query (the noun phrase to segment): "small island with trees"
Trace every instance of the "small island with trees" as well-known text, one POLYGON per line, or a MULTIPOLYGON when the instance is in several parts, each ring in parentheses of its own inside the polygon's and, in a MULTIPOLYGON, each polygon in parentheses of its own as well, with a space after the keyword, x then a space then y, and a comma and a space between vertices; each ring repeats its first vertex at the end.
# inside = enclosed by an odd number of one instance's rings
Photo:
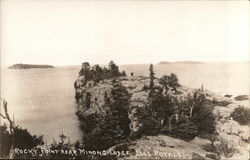
POLYGON ((8 67, 8 69, 26 69, 41 68, 54 68, 54 66, 48 65, 38 64, 40 65, 36 64, 23 64, 19 63, 21 64, 15 64, 8 67))

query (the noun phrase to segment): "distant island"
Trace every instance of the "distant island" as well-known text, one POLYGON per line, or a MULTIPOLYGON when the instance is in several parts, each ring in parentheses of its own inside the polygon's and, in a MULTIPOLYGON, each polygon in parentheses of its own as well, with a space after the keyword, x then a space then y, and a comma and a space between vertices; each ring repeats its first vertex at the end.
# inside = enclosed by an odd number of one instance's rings
POLYGON ((14 64, 14 65, 7 67, 10 69, 25 69, 40 68, 54 68, 54 66, 48 65, 43 65, 29 64, 14 64))
POLYGON ((180 61, 172 62, 166 61, 162 61, 158 63, 161 64, 205 64, 205 62, 199 61, 180 61))

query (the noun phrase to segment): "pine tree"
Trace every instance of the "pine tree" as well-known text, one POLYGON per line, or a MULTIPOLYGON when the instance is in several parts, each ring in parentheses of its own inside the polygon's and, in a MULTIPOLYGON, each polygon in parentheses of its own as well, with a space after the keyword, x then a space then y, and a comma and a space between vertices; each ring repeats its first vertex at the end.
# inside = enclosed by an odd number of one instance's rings
POLYGON ((177 75, 176 75, 173 73, 171 73, 170 76, 166 75, 165 75, 162 77, 161 77, 159 82, 166 90, 167 91, 170 89, 175 92, 176 92, 178 86, 179 88, 180 86, 180 85, 178 81, 177 75))
POLYGON ((119 67, 111 60, 109 63, 110 77, 110 78, 114 78, 120 76, 119 67))
POLYGON ((176 74, 172 73, 171 72, 169 79, 169 85, 175 93, 178 86, 179 88, 180 86, 179 82, 178 84, 178 79, 176 74))
POLYGON ((130 132, 129 125, 130 121, 128 117, 128 110, 129 98, 129 94, 125 87, 121 84, 119 80, 114 80, 112 81, 113 89, 111 90, 111 94, 113 99, 113 103, 111 103, 111 108, 113 115, 113 117, 117 117, 116 121, 118 122, 118 126, 124 133, 124 135, 128 136, 130 132))
POLYGON ((121 72, 121 76, 127 76, 126 72, 124 70, 121 72))
POLYGON ((149 67, 150 75, 150 82, 149 87, 150 91, 154 90, 154 85, 155 87, 154 82, 155 76, 154 78, 155 74, 153 70, 153 66, 154 65, 150 64, 150 69, 149 67))
POLYGON ((102 68, 97 64, 93 66, 91 72, 94 82, 99 83, 103 78, 103 74, 104 72, 102 68))
POLYGON ((91 68, 89 62, 84 62, 83 64, 82 62, 82 67, 79 73, 79 76, 83 75, 85 79, 86 80, 90 80, 91 79, 90 68, 91 68))

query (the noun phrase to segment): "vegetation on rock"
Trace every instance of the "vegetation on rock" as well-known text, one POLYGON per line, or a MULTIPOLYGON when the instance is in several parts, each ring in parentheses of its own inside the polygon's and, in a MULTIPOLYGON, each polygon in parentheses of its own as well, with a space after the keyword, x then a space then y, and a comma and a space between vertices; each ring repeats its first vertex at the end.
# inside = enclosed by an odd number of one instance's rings
POLYGON ((231 113, 231 117, 241 125, 245 125, 250 124, 250 109, 241 107, 240 108, 236 108, 234 111, 234 112, 231 113))
MULTIPOLYGON (((126 139, 130 134, 130 129, 129 127, 130 121, 128 117, 128 112, 129 94, 125 87, 116 79, 112 79, 112 86, 111 93, 108 98, 106 91, 104 96, 105 104, 101 107, 105 108, 105 114, 77 114, 81 122, 81 127, 84 133, 83 141, 85 149, 106 149, 116 144, 122 140, 126 139)), ((87 104, 83 103, 83 106, 87 104)))
POLYGON ((4 122, 4 125, 0 125, 0 158, 11 158, 9 159, 16 158, 26 158, 24 157, 18 157, 18 155, 15 155, 14 152, 14 148, 27 149, 31 149, 44 144, 43 137, 44 136, 35 136, 37 135, 32 136, 27 129, 23 129, 18 126, 15 126, 14 122, 13 121, 10 117, 8 111, 7 103, 6 101, 1 99, 2 102, 4 107, 4 112, 5 114, 0 113, 1 118, 5 119, 8 121, 9 125, 8 127, 4 122))
MULTIPOLYGON (((85 98, 82 98, 83 102, 80 104, 84 110, 77 113, 78 116, 81 122, 81 127, 84 133, 84 143, 87 148, 96 149, 100 148, 104 149, 110 147, 127 138, 138 138, 144 135, 155 135, 161 133, 185 139, 192 139, 199 134, 204 132, 211 133, 214 131, 214 118, 210 112, 204 107, 205 95, 202 88, 190 93, 186 96, 181 95, 178 90, 181 86, 179 83, 177 75, 173 73, 169 75, 165 75, 159 79, 155 77, 153 66, 152 63, 149 68, 149 85, 144 84, 142 92, 147 92, 147 99, 143 107, 132 107, 130 103, 130 95, 127 90, 122 84, 120 79, 118 78, 121 74, 118 67, 112 60, 109 64, 109 69, 106 69, 106 77, 102 76, 102 69, 97 66, 91 69, 89 63, 85 62, 78 76, 84 75, 86 86, 88 80, 98 82, 95 77, 96 70, 100 70, 100 79, 110 79, 112 86, 109 95, 105 90, 104 98, 105 104, 101 107, 105 111, 94 114, 88 114, 91 109, 91 104, 95 106, 93 100, 91 93, 91 87, 85 86, 85 98), (137 124, 138 131, 131 130, 131 123, 137 124), (132 116, 134 122, 130 122, 132 116), (129 114, 131 115, 129 119, 129 114)), ((97 97, 95 101, 99 101, 97 97)))
POLYGON ((89 63, 87 62, 82 63, 82 67, 79 73, 79 76, 84 76, 84 79, 87 83, 87 81, 91 81, 91 80, 97 83, 101 81, 102 80, 107 79, 114 78, 122 76, 126 76, 126 72, 124 71, 120 72, 119 69, 119 67, 111 60, 109 63, 108 68, 104 67, 103 68, 101 67, 97 64, 91 67, 89 63))
MULTIPOLYGON (((180 138, 188 139, 192 139, 200 133, 205 132, 209 133, 213 133, 214 129, 214 122, 215 120, 210 110, 207 110, 204 106, 206 96, 202 89, 199 89, 189 94, 185 97, 180 97, 178 92, 178 88, 182 86, 179 83, 176 75, 172 73, 169 75, 165 75, 159 79, 159 83, 157 86, 154 82, 154 73, 152 63, 149 70, 150 72, 150 79, 149 86, 145 86, 142 88, 148 92, 148 105, 144 107, 151 113, 143 113, 146 115, 151 116, 151 122, 154 123, 154 133, 156 129, 157 130, 169 134, 173 136, 177 136, 180 138)), ((142 119, 140 120, 143 124, 143 120, 148 123, 149 122, 142 119)), ((147 133, 146 128, 143 132, 147 133)))
POLYGON ((237 101, 240 101, 249 100, 249 96, 247 95, 240 95, 233 98, 237 101))

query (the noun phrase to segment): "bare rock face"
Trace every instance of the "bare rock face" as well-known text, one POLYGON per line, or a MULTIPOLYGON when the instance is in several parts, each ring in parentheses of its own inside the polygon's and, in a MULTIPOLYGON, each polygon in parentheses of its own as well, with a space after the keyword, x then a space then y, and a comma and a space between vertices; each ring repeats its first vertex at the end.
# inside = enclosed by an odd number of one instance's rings
MULTIPOLYGON (((95 83, 92 81, 85 82, 84 76, 80 76, 75 83, 75 91, 77 103, 78 103, 77 112, 78 117, 83 117, 96 114, 101 116, 105 115, 108 108, 104 107, 106 99, 109 99, 112 103, 113 99, 111 92, 113 88, 111 80, 105 80, 98 82, 100 83, 95 83)), ((129 94, 130 99, 127 107, 129 112, 127 117, 131 120, 130 125, 131 134, 134 133, 139 132, 142 125, 137 119, 137 118, 134 114, 138 108, 145 107, 147 103, 148 92, 143 89, 144 85, 149 85, 149 78, 143 77, 133 77, 129 78, 120 78, 119 80, 121 84, 125 87, 129 94)), ((158 83, 157 78, 154 83, 158 83)))
POLYGON ((225 107, 221 106, 215 106, 213 112, 215 116, 217 119, 216 129, 217 133, 224 134, 224 133, 230 135, 236 135, 243 139, 241 140, 246 140, 246 141, 250 139, 250 134, 249 129, 247 125, 243 126, 241 125, 231 117, 231 113, 237 108, 241 107, 241 105, 235 104, 229 104, 229 105, 225 107))
POLYGON ((224 155, 228 155, 228 157, 223 157, 221 158, 234 159, 238 159, 247 160, 249 157, 249 152, 248 143, 250 139, 250 133, 249 126, 247 125, 241 125, 231 117, 231 113, 237 108, 242 107, 242 105, 237 102, 238 103, 233 103, 226 106, 215 106, 213 112, 213 113, 217 119, 216 125, 217 141, 215 141, 215 147, 221 151, 224 152, 224 155))
POLYGON ((85 83, 84 80, 83 81, 81 76, 76 82, 76 92, 78 104, 78 113, 81 114, 88 114, 86 115, 93 114, 104 114, 105 112, 105 108, 103 108, 105 101, 105 93, 109 98, 111 94, 112 85, 110 81, 103 81, 102 83, 94 84, 94 82, 92 81, 87 82, 86 85, 82 85, 85 83), (88 98, 90 99, 88 107, 84 106, 88 98))
POLYGON ((114 151, 118 151, 125 148, 130 152, 129 156, 123 157, 118 158, 121 159, 200 159, 209 160, 211 159, 205 156, 210 154, 212 153, 207 152, 203 149, 197 145, 193 143, 187 142, 186 141, 171 137, 162 135, 157 135, 159 136, 147 136, 135 141, 121 145, 118 145, 111 148, 108 150, 114 151))
POLYGON ((206 148, 212 148, 213 146, 212 145, 212 141, 208 140, 209 139, 205 139, 198 137, 196 137, 191 141, 190 142, 197 145, 206 150, 208 149, 206 148))

